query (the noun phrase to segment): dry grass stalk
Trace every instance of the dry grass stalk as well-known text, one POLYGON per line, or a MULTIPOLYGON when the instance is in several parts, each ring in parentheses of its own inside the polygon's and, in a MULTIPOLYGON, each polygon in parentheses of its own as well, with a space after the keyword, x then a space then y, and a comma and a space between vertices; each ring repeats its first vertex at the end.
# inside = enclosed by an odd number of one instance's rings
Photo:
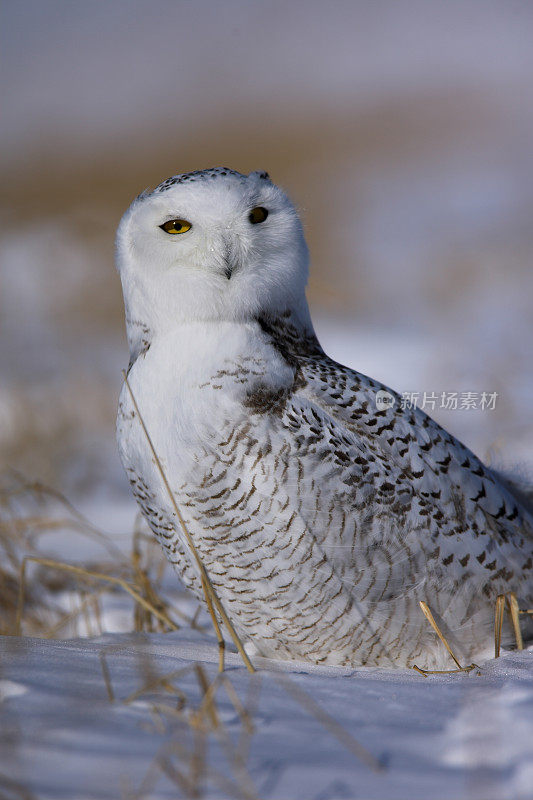
MULTIPOLYGON (((34 541, 38 530, 42 530, 51 521, 43 515, 32 514, 30 523, 22 517, 20 505, 21 483, 15 474, 0 474, 0 635, 13 635, 20 588, 19 581, 21 558, 21 552, 35 552, 34 541)), ((28 591, 28 605, 27 620, 32 633, 40 633, 44 626, 49 626, 50 618, 59 612, 51 598, 49 588, 43 581, 37 578, 28 591)), ((32 494, 32 502, 37 502, 32 494)))
POLYGON ((251 736, 254 734, 255 730, 250 713, 247 710, 240 700, 233 686, 229 680, 225 675, 220 675, 216 677, 222 684, 240 719, 243 726, 244 731, 251 736))
POLYGON ((163 622, 172 630, 180 629, 168 616, 150 603, 124 579, 85 569, 81 567, 35 556, 26 556, 22 562, 20 572, 19 593, 15 623, 15 635, 21 635, 21 627, 26 587, 26 565, 31 561, 45 566, 74 574, 86 579, 103 581, 121 588, 133 597, 135 601, 163 622))
POLYGON ((514 633, 517 650, 523 650, 523 640, 521 632, 519 615, 523 613, 529 613, 526 611, 520 611, 516 595, 513 591, 508 593, 499 595, 496 600, 495 611, 495 658, 498 658, 500 654, 501 638, 505 605, 507 605, 514 633))
POLYGON ((42 637, 48 639, 56 638, 61 629, 73 622, 83 613, 85 619, 87 630, 90 630, 92 623, 90 616, 87 612, 93 607, 93 617, 97 625, 98 634, 103 633, 103 628, 100 611, 97 602, 99 595, 103 593, 103 590, 98 590, 94 593, 89 593, 78 607, 63 616, 59 621, 43 632, 42 637))
POLYGON ((169 777, 169 772, 164 769, 162 764, 163 760, 166 764, 172 763, 171 758, 179 759, 181 763, 187 762, 195 764, 195 770, 190 769, 189 782, 192 791, 200 793, 196 795, 191 793, 186 797, 202 796, 202 782, 210 781, 216 785, 221 793, 216 796, 238 800, 259 800, 255 789, 241 783, 241 775, 236 775, 234 780, 208 764, 202 757, 202 741, 205 749, 205 739, 199 738, 203 735, 199 730, 194 750, 187 750, 177 739, 173 739, 168 752, 160 756, 156 762, 160 769, 169 777), (196 779, 196 785, 192 782, 196 779))
POLYGON ((228 616, 219 597, 212 584, 206 569, 195 546, 179 508, 154 445, 145 424, 128 380, 126 372, 123 371, 124 380, 153 457, 177 518, 187 541, 191 552, 197 564, 201 577, 206 601, 213 623, 219 645, 220 657, 219 668, 223 670, 224 664, 223 660, 224 642, 213 606, 215 606, 231 636, 245 664, 250 672, 255 672, 254 668, 231 621, 228 616))
MULTIPOLYGON (((201 704, 191 720, 195 727, 201 727, 207 734, 208 730, 205 724, 208 719, 214 733, 225 751, 229 762, 239 778, 239 785, 246 788, 246 797, 257 798, 251 777, 246 767, 245 751, 235 747, 226 728, 220 721, 217 711, 215 697, 220 686, 224 686, 229 697, 239 717, 243 732, 253 732, 253 727, 249 718, 228 678, 219 672, 210 684, 204 669, 201 664, 195 664, 195 670, 204 696, 201 704)), ((242 735, 239 739, 239 746, 242 741, 242 735)))
POLYGON ((218 647, 218 655, 219 659, 218 666, 219 672, 223 672, 224 670, 225 644, 219 624, 214 608, 209 588, 203 572, 201 577, 204 594, 208 608, 209 613, 211 617, 215 631, 218 647))
MULTIPOLYGON (((151 533, 148 535, 136 527, 134 531, 132 551, 130 561, 133 578, 133 584, 137 586, 149 602, 168 616, 168 604, 163 600, 158 588, 161 584, 165 570, 170 565, 162 556, 160 545, 151 533), (143 558, 142 544, 145 544, 144 563, 143 558), (150 570, 155 571, 155 576, 150 576, 150 570)), ((154 632, 153 617, 140 607, 136 606, 135 630, 140 631, 154 632)), ((199 631, 205 631, 204 626, 197 625, 197 619, 202 610, 199 604, 192 618, 173 605, 172 613, 189 626, 199 631)), ((156 617, 157 631, 165 632, 165 626, 156 617)))
POLYGON ((428 605, 425 601, 419 601, 420 608, 428 620, 431 626, 443 644, 457 666, 457 669, 447 670, 428 670, 421 668, 413 664, 413 669, 425 677, 430 674, 451 674, 464 672, 468 673, 475 669, 480 669, 477 665, 473 664, 463 667, 457 659, 445 637, 438 626, 428 605))
POLYGON ((501 641, 505 603, 505 595, 498 595, 495 604, 495 619, 494 634, 495 654, 495 658, 499 658, 500 655, 501 641))
MULTIPOLYGON (((246 697, 242 710, 242 715, 239 711, 238 707, 234 705, 240 718, 243 723, 237 746, 237 748, 245 764, 250 750, 252 738, 255 732, 255 725, 253 721, 259 705, 261 689, 262 689, 262 677, 261 673, 256 673, 254 679, 249 681, 246 697)), ((235 691, 232 686, 233 693, 235 691)))
POLYGON ((519 614, 519 608, 517 598, 515 592, 509 592, 507 595, 507 602, 512 625, 513 627, 517 650, 523 650, 523 641, 520 627, 519 614))
MULTIPOLYGON (((155 615, 144 606, 139 604, 135 605, 134 627, 136 631, 163 632, 167 629, 162 617, 169 617, 167 605, 154 586, 149 574, 149 564, 144 565, 141 547, 141 541, 146 538, 140 531, 136 530, 133 537, 133 544, 130 563, 133 580, 133 584, 152 607, 158 610, 160 616, 155 615)), ((188 624, 191 624, 191 619, 177 608, 173 608, 173 614, 188 624)), ((165 566, 164 559, 160 559, 157 582, 160 583, 165 566)), ((153 540, 149 539, 149 545, 153 545, 153 540)), ((158 547, 158 555, 161 552, 158 547)))
POLYGON ((123 554, 104 533, 94 526, 61 492, 38 481, 29 481, 25 477, 15 470, 9 470, 9 474, 15 481, 15 486, 9 490, 9 495, 13 498, 23 495, 31 496, 37 500, 50 499, 54 500, 69 513, 71 517, 47 519, 40 516, 12 517, 11 523, 16 529, 27 528, 33 528, 38 533, 48 530, 60 529, 67 527, 81 534, 97 539, 115 561, 124 562, 123 554))
MULTIPOLYGON (((50 638, 61 634, 67 626, 75 625, 78 620, 85 622, 85 633, 103 633, 103 624, 100 602, 105 593, 120 591, 124 581, 136 595, 129 594, 134 598, 135 631, 172 630, 178 629, 159 590, 165 565, 163 558, 157 560, 160 575, 155 579, 148 573, 154 571, 152 563, 143 563, 143 549, 147 555, 152 552, 140 535, 134 537, 133 552, 130 559, 111 543, 106 536, 85 520, 62 494, 37 483, 28 481, 12 470, 0 475, 0 634, 15 635, 21 632, 21 593, 24 601, 24 628, 32 635, 50 638), (55 559, 46 559, 45 554, 36 548, 36 540, 43 534, 58 529, 95 538, 113 558, 109 563, 101 562, 92 569, 83 568, 106 583, 107 588, 97 587, 88 591, 87 583, 95 584, 79 572, 76 576, 68 563, 63 570, 55 559), (80 596, 78 607, 64 612, 64 591, 76 590, 80 596), (31 582, 27 578, 27 568, 22 564, 25 557, 46 567, 32 572, 31 582), (69 515, 51 516, 49 506, 59 504, 69 515), (55 562, 57 568, 52 572, 46 564, 46 560, 55 562), (137 595, 145 599, 138 604, 137 595)), ((191 619, 177 609, 175 614, 191 625, 191 619)))
POLYGON ((115 696, 112 685, 109 669, 105 655, 105 653, 101 652, 99 654, 99 658, 103 675, 107 693, 109 701, 114 704, 115 701, 115 696))
POLYGON ((159 758, 158 763, 159 767, 164 774, 172 781, 183 794, 186 798, 197 798, 201 797, 198 788, 192 784, 188 778, 177 769, 168 758, 159 758))
POLYGON ((194 666, 197 679, 203 694, 203 700, 193 718, 193 725, 202 725, 206 713, 214 729, 218 728, 220 724, 216 707, 214 696, 218 687, 214 680, 211 686, 204 669, 201 664, 197 663, 194 666))
POLYGON ((184 696, 182 692, 170 683, 171 681, 184 676, 193 670, 195 665, 191 664, 179 669, 173 671, 162 676, 154 677, 148 681, 140 688, 121 701, 125 704, 130 704, 148 693, 156 691, 160 687, 164 688, 168 691, 173 691, 179 694, 180 699, 184 696))

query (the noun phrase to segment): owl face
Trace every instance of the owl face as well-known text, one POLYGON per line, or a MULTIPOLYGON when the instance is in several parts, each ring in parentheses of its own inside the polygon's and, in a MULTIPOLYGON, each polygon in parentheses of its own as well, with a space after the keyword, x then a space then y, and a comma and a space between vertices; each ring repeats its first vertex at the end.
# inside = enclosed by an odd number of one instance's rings
POLYGON ((152 327, 160 328, 189 319, 237 319, 288 308, 302 301, 307 275, 307 251, 299 218, 287 195, 270 181, 266 173, 254 172, 247 176, 228 170, 217 169, 171 177, 149 194, 145 193, 135 200, 122 219, 117 233, 117 262, 122 280, 127 311, 134 316, 140 316, 152 327))

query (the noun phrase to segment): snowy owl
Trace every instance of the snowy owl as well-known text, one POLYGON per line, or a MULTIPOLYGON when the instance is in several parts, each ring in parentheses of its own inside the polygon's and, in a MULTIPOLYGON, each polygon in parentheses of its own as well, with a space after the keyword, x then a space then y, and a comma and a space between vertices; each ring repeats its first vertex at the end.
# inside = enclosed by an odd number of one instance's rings
MULTIPOLYGON (((128 382, 196 548, 237 632, 258 654, 279 659, 338 665, 450 666, 446 652, 420 610, 419 601, 426 601, 456 654, 468 662, 491 653, 496 596, 512 591, 524 605, 533 605, 533 516, 509 485, 420 409, 403 409, 400 396, 379 383, 328 358, 315 336, 305 296, 309 257, 298 214, 285 193, 261 170, 244 175, 224 167, 171 176, 152 191, 142 193, 125 213, 117 233, 117 262, 123 287, 130 358, 128 382), (388 391, 396 401, 383 407, 375 401, 378 391, 388 391)), ((152 457, 131 397, 124 386, 119 403, 118 436, 120 454, 134 494, 150 526, 185 584, 202 599, 201 577, 152 457)))

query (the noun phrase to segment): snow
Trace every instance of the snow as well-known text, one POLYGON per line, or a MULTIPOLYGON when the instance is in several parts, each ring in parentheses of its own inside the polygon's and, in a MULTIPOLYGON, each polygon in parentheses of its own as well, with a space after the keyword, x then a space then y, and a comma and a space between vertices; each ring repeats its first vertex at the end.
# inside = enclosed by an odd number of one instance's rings
POLYGON ((250 676, 237 655, 228 652, 226 676, 251 717, 254 732, 247 734, 243 721, 222 684, 214 694, 219 726, 215 730, 204 715, 204 729, 191 727, 191 719, 203 696, 193 664, 200 664, 211 682, 216 676, 217 648, 212 636, 184 630, 171 634, 114 635, 66 641, 5 637, 0 641, 2 672, 0 779, 44 799, 146 797, 153 800, 183 796, 325 800, 359 797, 378 800, 443 799, 494 800, 532 798, 533 780, 533 650, 506 654, 482 667, 479 674, 423 677, 407 670, 321 668, 256 659, 259 672, 250 676), (199 795, 181 793, 159 767, 166 760, 187 777, 192 767, 192 752, 205 734, 206 764, 200 766, 199 795), (182 712, 175 712, 176 699, 160 688, 145 691, 128 703, 128 697, 160 676, 188 668, 172 681, 186 699, 182 712), (106 663, 115 700, 109 698, 102 669, 102 657, 106 663), (316 719, 317 707, 329 717, 316 719))

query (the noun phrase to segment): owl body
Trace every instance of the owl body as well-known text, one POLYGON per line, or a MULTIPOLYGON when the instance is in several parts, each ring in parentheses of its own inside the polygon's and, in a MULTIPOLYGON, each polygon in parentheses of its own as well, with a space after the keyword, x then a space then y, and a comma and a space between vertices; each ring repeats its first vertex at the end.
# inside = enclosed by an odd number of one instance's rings
MULTIPOLYGON (((316 340, 305 301, 306 252, 297 215, 284 194, 259 172, 245 177, 227 170, 211 170, 188 182, 183 175, 135 202, 119 228, 118 247, 131 354, 129 383, 197 550, 238 632, 264 656, 331 664, 404 666, 418 661, 429 667, 445 667, 448 658, 418 607, 421 599, 429 604, 461 658, 478 660, 491 649, 495 597, 514 590, 522 601, 532 604, 533 519, 504 485, 474 455, 421 411, 402 408, 397 394, 392 408, 378 409, 375 394, 386 387, 329 359, 316 340), (200 230, 186 244, 153 230, 153 243, 136 231, 171 215, 200 230), (250 220, 254 207, 269 211, 259 224, 250 220), (159 248, 165 257, 153 263, 147 256, 159 248)), ((119 451, 136 499, 156 536, 187 586, 202 599, 199 575, 125 386, 120 399, 118 422, 119 451)))

